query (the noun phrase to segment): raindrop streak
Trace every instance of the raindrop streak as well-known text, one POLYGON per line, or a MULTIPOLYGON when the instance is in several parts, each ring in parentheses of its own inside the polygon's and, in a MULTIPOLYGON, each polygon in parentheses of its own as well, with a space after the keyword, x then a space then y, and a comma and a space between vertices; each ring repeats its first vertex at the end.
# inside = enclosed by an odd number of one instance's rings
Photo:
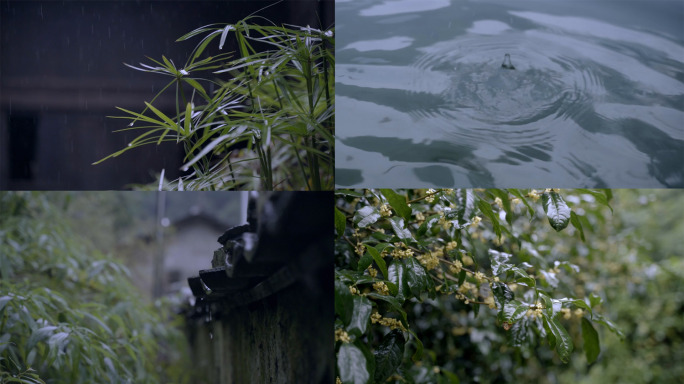
POLYGON ((45 19, 44 18, 42 7, 42 3, 40 6, 40 13, 41 19, 45 19))
POLYGON ((210 339, 214 340, 213 339, 213 334, 211 331, 209 334, 210 339))

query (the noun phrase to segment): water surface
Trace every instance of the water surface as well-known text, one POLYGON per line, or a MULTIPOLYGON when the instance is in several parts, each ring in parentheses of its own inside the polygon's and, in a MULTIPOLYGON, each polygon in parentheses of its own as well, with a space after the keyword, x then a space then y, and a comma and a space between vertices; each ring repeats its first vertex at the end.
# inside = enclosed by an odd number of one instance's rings
POLYGON ((680 1, 572 1, 515 1, 476 1, 466 2, 397 0, 336 2, 337 43, 336 88, 337 119, 336 178, 337 186, 394 187, 519 187, 542 186, 569 187, 684 187, 684 7, 680 1), (501 67, 507 53, 515 70, 501 67))

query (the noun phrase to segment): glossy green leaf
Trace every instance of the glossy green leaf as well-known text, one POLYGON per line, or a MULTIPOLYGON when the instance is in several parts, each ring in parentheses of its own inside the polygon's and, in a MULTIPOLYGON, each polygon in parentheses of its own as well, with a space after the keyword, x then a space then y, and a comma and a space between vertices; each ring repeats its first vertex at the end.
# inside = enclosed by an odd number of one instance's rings
POLYGON ((343 343, 338 352, 337 364, 341 381, 345 384, 363 384, 370 383, 374 372, 370 372, 371 363, 361 349, 356 345, 349 343, 343 343))
POLYGON ((591 293, 589 297, 589 302, 592 308, 593 308, 601 304, 602 302, 602 298, 599 296, 593 293, 591 293))
POLYGON ((570 336, 557 318, 550 318, 543 314, 543 319, 545 327, 551 332, 555 340, 555 347, 559 357, 563 362, 567 363, 570 355, 574 347, 570 336))
POLYGON ((346 226, 346 217, 336 206, 335 209, 335 227, 337 234, 338 239, 340 237, 344 234, 346 226))
POLYGON ((335 284, 335 304, 335 314, 339 316, 345 325, 345 326, 350 323, 353 310, 354 307, 353 296, 350 291, 348 286, 344 283, 336 279, 335 284))
POLYGON ((164 121, 167 125, 167 127, 173 130, 177 130, 178 128, 175 122, 151 104, 145 101, 145 105, 154 113, 164 121))
POLYGON ((597 202, 607 207, 611 210, 611 213, 613 213, 613 210, 609 203, 609 202, 612 197, 612 191, 608 190, 599 191, 586 189, 577 189, 577 192, 588 194, 594 197, 597 202))
POLYGON ((587 361, 590 364, 594 362, 597 358, 600 352, 600 347, 598 334, 592 325, 590 321, 583 317, 581 321, 582 333, 583 340, 584 344, 584 349, 587 361))
POLYGON ((358 336, 366 333, 367 327, 370 321, 370 316, 372 312, 372 304, 366 297, 353 295, 353 310, 350 322, 346 329, 350 334, 354 334, 358 336))
POLYGON ((407 298, 410 292, 407 283, 406 268, 403 261, 398 259, 394 260, 388 268, 388 275, 387 279, 395 284, 398 288, 398 293, 395 297, 402 302, 407 298))
POLYGON ((468 189, 457 189, 455 193, 457 208, 457 212, 459 224, 463 224, 471 219, 473 214, 474 208, 474 203, 475 197, 472 190, 468 189))
POLYGON ((519 199, 527 208, 527 212, 530 217, 533 217, 535 211, 533 207, 528 203, 526 198, 524 196, 520 190, 516 189, 509 189, 508 192, 519 199))
POLYGON ((612 332, 618 336, 621 340, 624 340, 624 333, 613 323, 602 316, 594 313, 593 316, 593 321, 604 325, 612 332))
POLYGON ((402 331, 395 329, 384 336, 382 341, 376 349, 374 353, 375 357, 375 372, 374 379, 376 383, 384 382, 388 377, 395 373, 402 360, 404 351, 405 341, 402 331))
POLYGON ((493 282, 492 285, 492 289, 496 303, 497 303, 497 307, 503 309, 506 303, 510 302, 510 301, 514 300, 514 293, 510 289, 507 284, 500 282, 493 282))
POLYGON ((512 225, 512 219, 513 217, 511 213, 511 207, 508 192, 504 190, 498 189, 487 190, 491 193, 496 197, 497 197, 501 200, 503 209, 506 213, 506 220, 509 225, 512 225))
POLYGON ((186 106, 185 114, 184 119, 183 135, 186 136, 190 134, 190 128, 192 113, 192 103, 188 102, 186 106))
POLYGON ((582 225, 578 215, 571 211, 570 218, 571 223, 578 231, 580 235, 581 240, 585 242, 585 237, 582 225))
POLYGON ((551 191, 542 193, 542 199, 543 207, 550 224, 555 231, 560 231, 567 227, 570 220, 570 215, 571 211, 560 194, 554 191, 551 191))
POLYGON ((500 321, 505 322, 512 324, 516 323, 524 317, 529 309, 529 306, 524 304, 517 300, 512 300, 504 305, 502 310, 500 313, 500 321))
POLYGON ((428 292, 430 298, 435 298, 434 284, 432 279, 424 267, 414 258, 410 258, 405 261, 406 271, 406 281, 413 296, 420 298, 421 292, 428 292))
POLYGON ((398 217, 390 217, 390 223, 395 233, 399 239, 404 240, 408 240, 413 238, 411 233, 409 229, 405 228, 404 220, 398 217))
POLYGON ((501 237, 501 227, 499 221, 498 215, 494 212, 490 204, 486 200, 478 199, 477 205, 480 210, 484 216, 488 218, 492 223, 494 231, 498 239, 501 237))
POLYGON ((508 271, 514 265, 506 263, 512 256, 511 254, 500 252, 490 249, 488 253, 490 257, 492 272, 495 276, 508 271))
POLYGON ((364 206, 364 207, 356 211, 353 220, 356 225, 360 228, 364 228, 376 222, 381 216, 377 209, 373 207, 369 206, 364 206))
POLYGON ((366 245, 367 252, 371 255, 372 259, 376 262, 377 266, 379 267, 383 277, 387 278, 388 276, 388 271, 385 260, 381 257, 381 251, 369 245, 366 245))
POLYGON ((412 360, 413 362, 417 362, 422 360, 424 351, 424 347, 422 342, 418 336, 412 331, 409 328, 408 332, 413 336, 413 339, 416 345, 416 350, 412 356, 412 360))
POLYGON ((406 199, 404 196, 398 194, 390 189, 381 189, 380 191, 387 200, 391 206, 399 216, 408 221, 410 219, 412 210, 407 204, 406 199))
POLYGON ((365 296, 371 299, 373 299, 382 301, 390 305, 392 311, 400 315, 400 319, 403 325, 408 328, 407 316, 406 312, 402 308, 402 303, 394 297, 386 295, 383 295, 373 292, 370 293, 365 296))
MULTIPOLYGON (((373 262, 373 258, 369 252, 364 252, 364 253, 359 260, 357 267, 357 271, 362 272, 368 268, 372 263, 373 262)), ((366 245, 367 249, 370 246, 366 245)))

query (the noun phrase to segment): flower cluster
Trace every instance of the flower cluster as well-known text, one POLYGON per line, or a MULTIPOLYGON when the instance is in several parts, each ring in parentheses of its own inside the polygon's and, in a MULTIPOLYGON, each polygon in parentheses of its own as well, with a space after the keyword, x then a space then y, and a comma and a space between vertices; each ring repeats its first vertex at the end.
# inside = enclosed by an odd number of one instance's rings
POLYGON ((374 278, 377 276, 378 271, 374 268, 371 266, 370 266, 367 268, 370 276, 374 278))
POLYGON ((457 248, 458 244, 456 241, 451 241, 447 243, 445 248, 447 252, 449 252, 457 248))
POLYGON ((389 327, 393 330, 396 329, 400 329, 405 330, 404 326, 399 320, 391 318, 386 318, 382 317, 379 313, 376 312, 371 315, 371 321, 373 324, 378 323, 381 325, 389 327))
POLYGON ((349 286, 349 289, 352 295, 358 295, 360 294, 359 290, 355 287, 353 286, 349 286))
POLYGON ((534 318, 536 317, 540 317, 542 314, 543 307, 542 303, 538 302, 534 305, 530 306, 530 308, 525 315, 530 316, 534 318))
POLYGON ((477 216, 474 216, 470 224, 471 227, 477 227, 481 221, 482 220, 481 217, 477 216))
POLYGON ((534 201, 536 202, 542 196, 535 190, 533 189, 526 195, 534 201))
POLYGON ((427 198, 426 196, 425 200, 429 203, 432 203, 434 200, 435 199, 434 195, 436 192, 436 190, 434 189, 428 189, 426 193, 427 198))
POLYGON ((446 230, 450 229, 452 225, 453 225, 451 221, 448 221, 444 215, 444 212, 442 212, 438 224, 442 226, 444 230, 446 230))
POLYGON ((380 206, 380 213, 382 217, 387 217, 391 216, 391 210, 388 204, 384 204, 380 206))
POLYGON ((449 268, 449 272, 454 275, 456 275, 460 273, 462 268, 462 264, 459 260, 455 260, 449 268))
POLYGON ((390 294, 389 289, 385 283, 383 282, 375 282, 377 283, 373 283, 373 287, 376 291, 382 295, 388 295, 390 294))
POLYGON ((415 257, 422 265, 426 267, 427 270, 431 270, 435 268, 439 265, 439 261, 438 257, 441 251, 436 251, 432 252, 429 252, 422 255, 415 257))
POLYGON ((335 341, 341 341, 344 343, 348 343, 351 341, 349 336, 347 332, 346 332, 342 329, 336 329, 335 332, 335 341))
POLYGON ((391 254, 394 258, 408 258, 413 256, 414 252, 403 244, 401 243, 395 243, 394 245, 395 247, 391 254), (401 245, 402 246, 407 249, 400 249, 401 245))

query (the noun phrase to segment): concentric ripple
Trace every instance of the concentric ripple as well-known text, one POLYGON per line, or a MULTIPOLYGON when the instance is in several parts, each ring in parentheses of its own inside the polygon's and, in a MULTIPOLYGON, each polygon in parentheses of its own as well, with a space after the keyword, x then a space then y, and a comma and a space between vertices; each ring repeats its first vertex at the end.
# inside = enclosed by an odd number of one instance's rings
POLYGON ((599 77, 593 70, 595 66, 572 57, 564 56, 562 51, 553 49, 546 41, 517 32, 505 32, 499 35, 474 35, 440 43, 421 49, 426 54, 415 63, 417 67, 426 70, 442 72, 449 75, 450 83, 443 95, 445 109, 458 111, 462 116, 485 123, 516 125, 526 124, 552 116, 560 118, 573 115, 576 111, 587 107, 593 99, 605 93, 599 77), (501 68, 505 54, 510 54, 515 70, 501 68))

